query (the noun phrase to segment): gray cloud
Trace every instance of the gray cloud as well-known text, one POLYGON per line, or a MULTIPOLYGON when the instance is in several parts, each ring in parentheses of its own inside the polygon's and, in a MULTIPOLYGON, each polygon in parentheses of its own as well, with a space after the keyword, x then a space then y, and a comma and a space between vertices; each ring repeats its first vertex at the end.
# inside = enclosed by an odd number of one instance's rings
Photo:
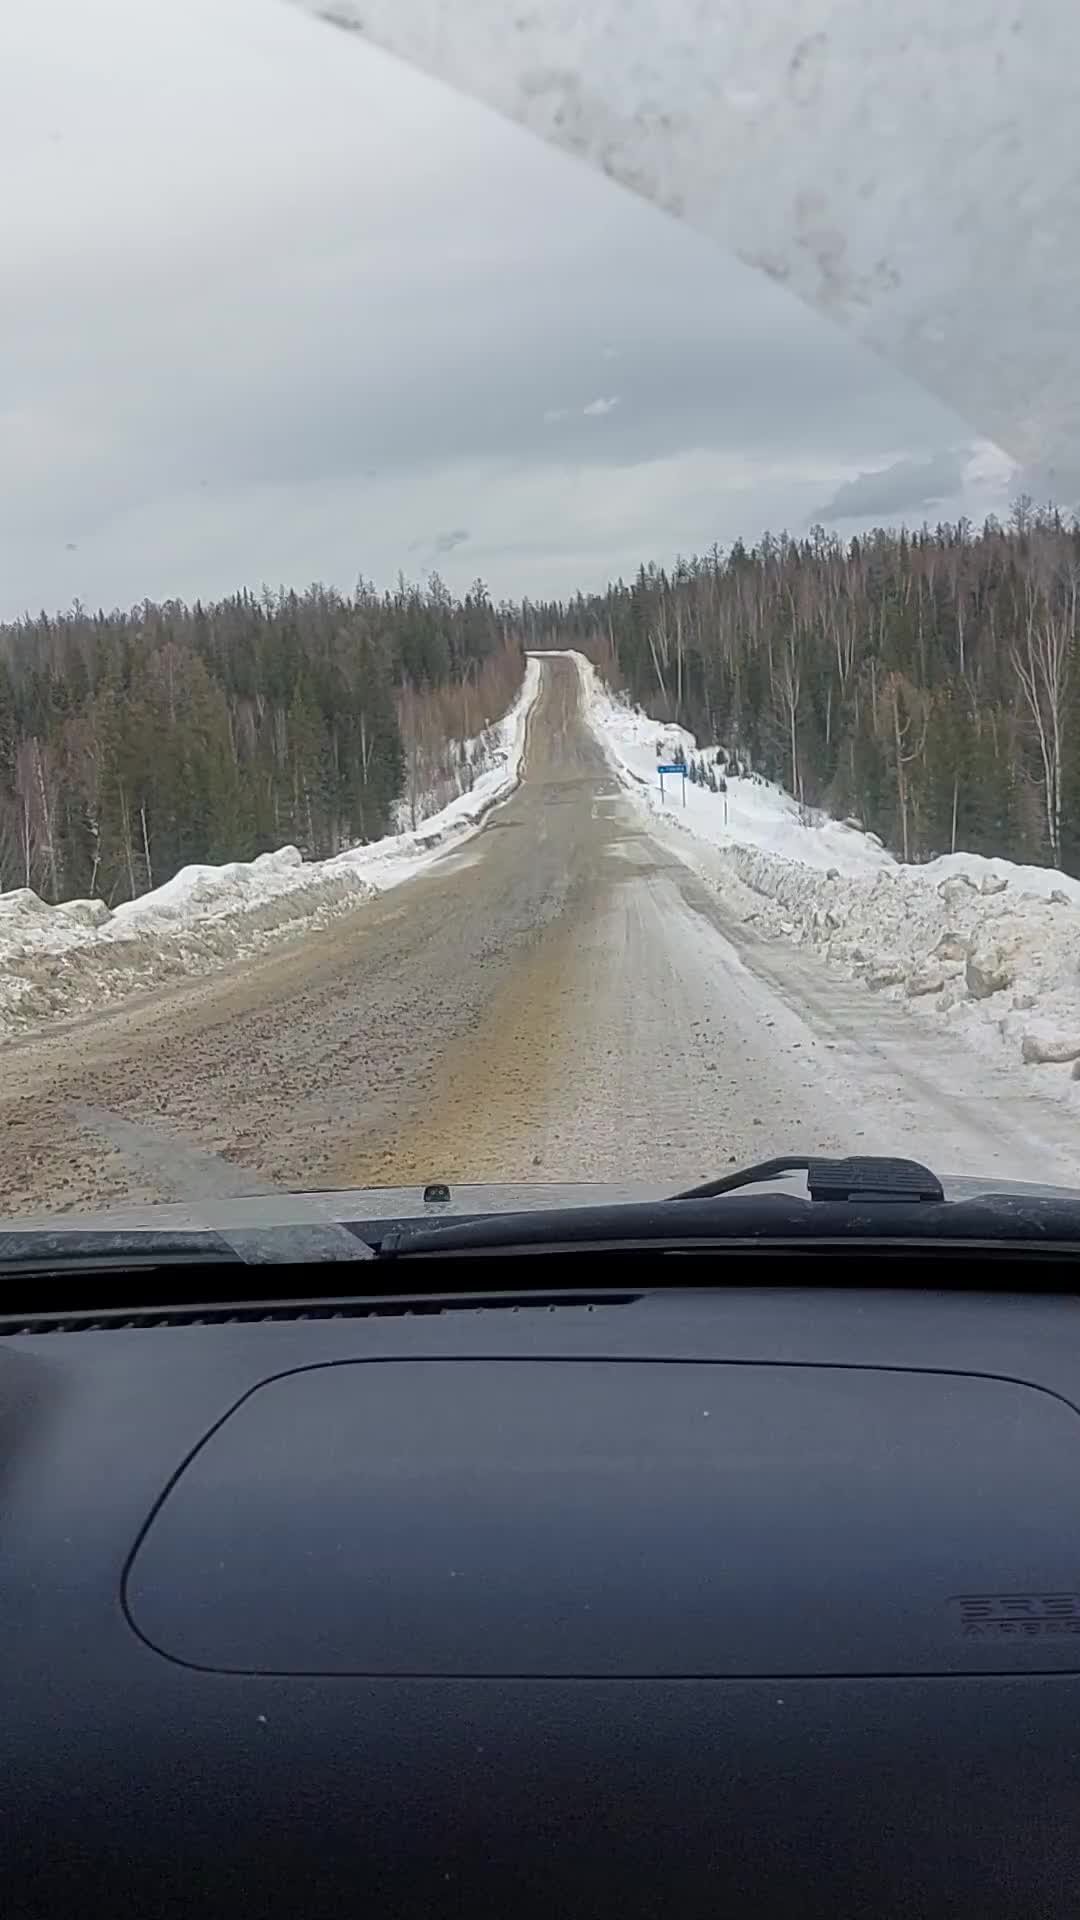
POLYGON ((945 486, 938 448, 962 444, 964 426, 784 294, 643 203, 401 66, 269 0, 186 0, 183 8, 147 8, 144 0, 7 0, 0 164, 21 186, 5 208, 5 292, 0 333, 0 615, 81 598, 91 605, 169 594, 204 595, 267 579, 392 580, 409 555, 446 558, 449 584, 466 586, 479 565, 497 593, 566 591, 675 553, 808 521, 823 498, 830 514, 907 511, 945 486), (893 505, 857 506, 850 489, 882 483, 892 458, 893 505))
POLYGON ((842 520, 909 515, 936 506, 962 492, 966 467, 973 453, 970 446, 962 449, 950 448, 941 450, 924 459, 901 458, 882 468, 863 472, 839 486, 829 501, 818 510, 817 517, 826 523, 842 520))
POLYGON ((417 540, 410 543, 408 550, 415 553, 421 552, 431 556, 448 555, 470 538, 468 529, 459 528, 437 533, 427 540, 417 540))

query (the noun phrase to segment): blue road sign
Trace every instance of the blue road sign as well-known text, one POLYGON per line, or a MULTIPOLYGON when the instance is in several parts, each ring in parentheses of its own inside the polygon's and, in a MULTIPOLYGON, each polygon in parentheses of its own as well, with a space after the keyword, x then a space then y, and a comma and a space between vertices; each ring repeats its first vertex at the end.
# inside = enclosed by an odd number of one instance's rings
POLYGON ((659 785, 661 799, 665 798, 664 775, 681 776, 682 782, 682 795, 684 807, 686 806, 686 788, 687 768, 684 762, 677 763, 666 763, 658 765, 659 785))

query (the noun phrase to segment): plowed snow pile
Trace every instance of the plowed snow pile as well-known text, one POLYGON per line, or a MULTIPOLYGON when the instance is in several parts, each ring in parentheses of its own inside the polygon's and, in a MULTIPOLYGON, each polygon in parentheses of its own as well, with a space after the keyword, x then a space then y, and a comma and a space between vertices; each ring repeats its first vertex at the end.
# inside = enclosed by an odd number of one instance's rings
POLYGON ((761 780, 728 776, 726 794, 687 782, 684 808, 681 781, 667 777, 667 797, 661 801, 657 764, 678 752, 715 760, 715 750, 699 746, 685 730, 662 725, 611 695, 589 662, 577 655, 589 721, 626 784, 644 805, 699 846, 695 863, 743 922, 768 937, 812 949, 844 974, 942 1021, 976 1047, 1006 1055, 1025 1071, 1039 1070, 1039 1083, 1080 1104, 1080 1086, 1071 1080, 1080 1058, 1080 882, 1056 870, 957 852, 921 866, 900 863, 869 833, 798 805, 788 792, 761 780))
POLYGON ((0 1036, 28 1030, 52 1015, 75 1014, 176 978, 206 973, 230 960, 256 952, 285 933, 318 928, 365 900, 418 874, 439 854, 473 834, 491 807, 513 790, 519 777, 528 716, 539 685, 539 665, 530 658, 518 699, 493 730, 492 761, 471 788, 416 828, 320 861, 308 861, 291 845, 248 862, 186 868, 162 886, 111 911, 101 900, 73 900, 52 907, 27 888, 0 894, 0 1036))

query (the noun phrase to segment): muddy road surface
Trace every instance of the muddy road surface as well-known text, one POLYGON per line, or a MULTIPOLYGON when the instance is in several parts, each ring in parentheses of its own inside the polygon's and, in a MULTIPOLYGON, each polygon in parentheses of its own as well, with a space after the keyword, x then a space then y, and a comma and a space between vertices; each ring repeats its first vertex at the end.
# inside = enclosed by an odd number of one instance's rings
POLYGON ((9 1215, 185 1196, 183 1175, 168 1171, 171 1141, 208 1149, 232 1165, 238 1186, 406 1185, 425 1180, 688 1180, 779 1151, 916 1153, 947 1173, 996 1171, 1017 1178, 1076 1177, 1066 1116, 1015 1095, 987 1064, 952 1056, 902 1008, 883 1003, 781 944, 757 942, 725 912, 722 895, 624 790, 584 720, 574 662, 548 657, 531 719, 521 785, 471 841, 411 881, 317 932, 215 976, 3 1048, 0 1058, 0 1211, 9 1215), (162 1153, 131 1153, 135 1128, 162 1153))

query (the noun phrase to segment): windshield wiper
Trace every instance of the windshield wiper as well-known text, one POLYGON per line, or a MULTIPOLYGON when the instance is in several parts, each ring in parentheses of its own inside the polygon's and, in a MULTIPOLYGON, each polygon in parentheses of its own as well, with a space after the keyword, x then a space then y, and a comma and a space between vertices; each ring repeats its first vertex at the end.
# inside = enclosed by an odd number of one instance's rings
POLYGON ((852 1156, 838 1159, 816 1156, 798 1155, 771 1158, 670 1196, 672 1200, 684 1201, 713 1198, 794 1172, 805 1172, 812 1201, 880 1199, 886 1201, 942 1202, 945 1194, 940 1180, 926 1166, 912 1160, 879 1156, 852 1156))
POLYGON ((898 1248, 913 1244, 992 1249, 1010 1247, 1049 1253, 1080 1248, 1080 1199, 1005 1192, 947 1201, 940 1180, 919 1162, 873 1157, 838 1159, 800 1155, 770 1159, 660 1201, 493 1215, 436 1227, 398 1227, 382 1237, 379 1258, 517 1251, 549 1253, 579 1249, 623 1251, 641 1247, 687 1249, 720 1245, 750 1248, 867 1244, 898 1248), (808 1193, 740 1191, 794 1172, 806 1173, 808 1193))

